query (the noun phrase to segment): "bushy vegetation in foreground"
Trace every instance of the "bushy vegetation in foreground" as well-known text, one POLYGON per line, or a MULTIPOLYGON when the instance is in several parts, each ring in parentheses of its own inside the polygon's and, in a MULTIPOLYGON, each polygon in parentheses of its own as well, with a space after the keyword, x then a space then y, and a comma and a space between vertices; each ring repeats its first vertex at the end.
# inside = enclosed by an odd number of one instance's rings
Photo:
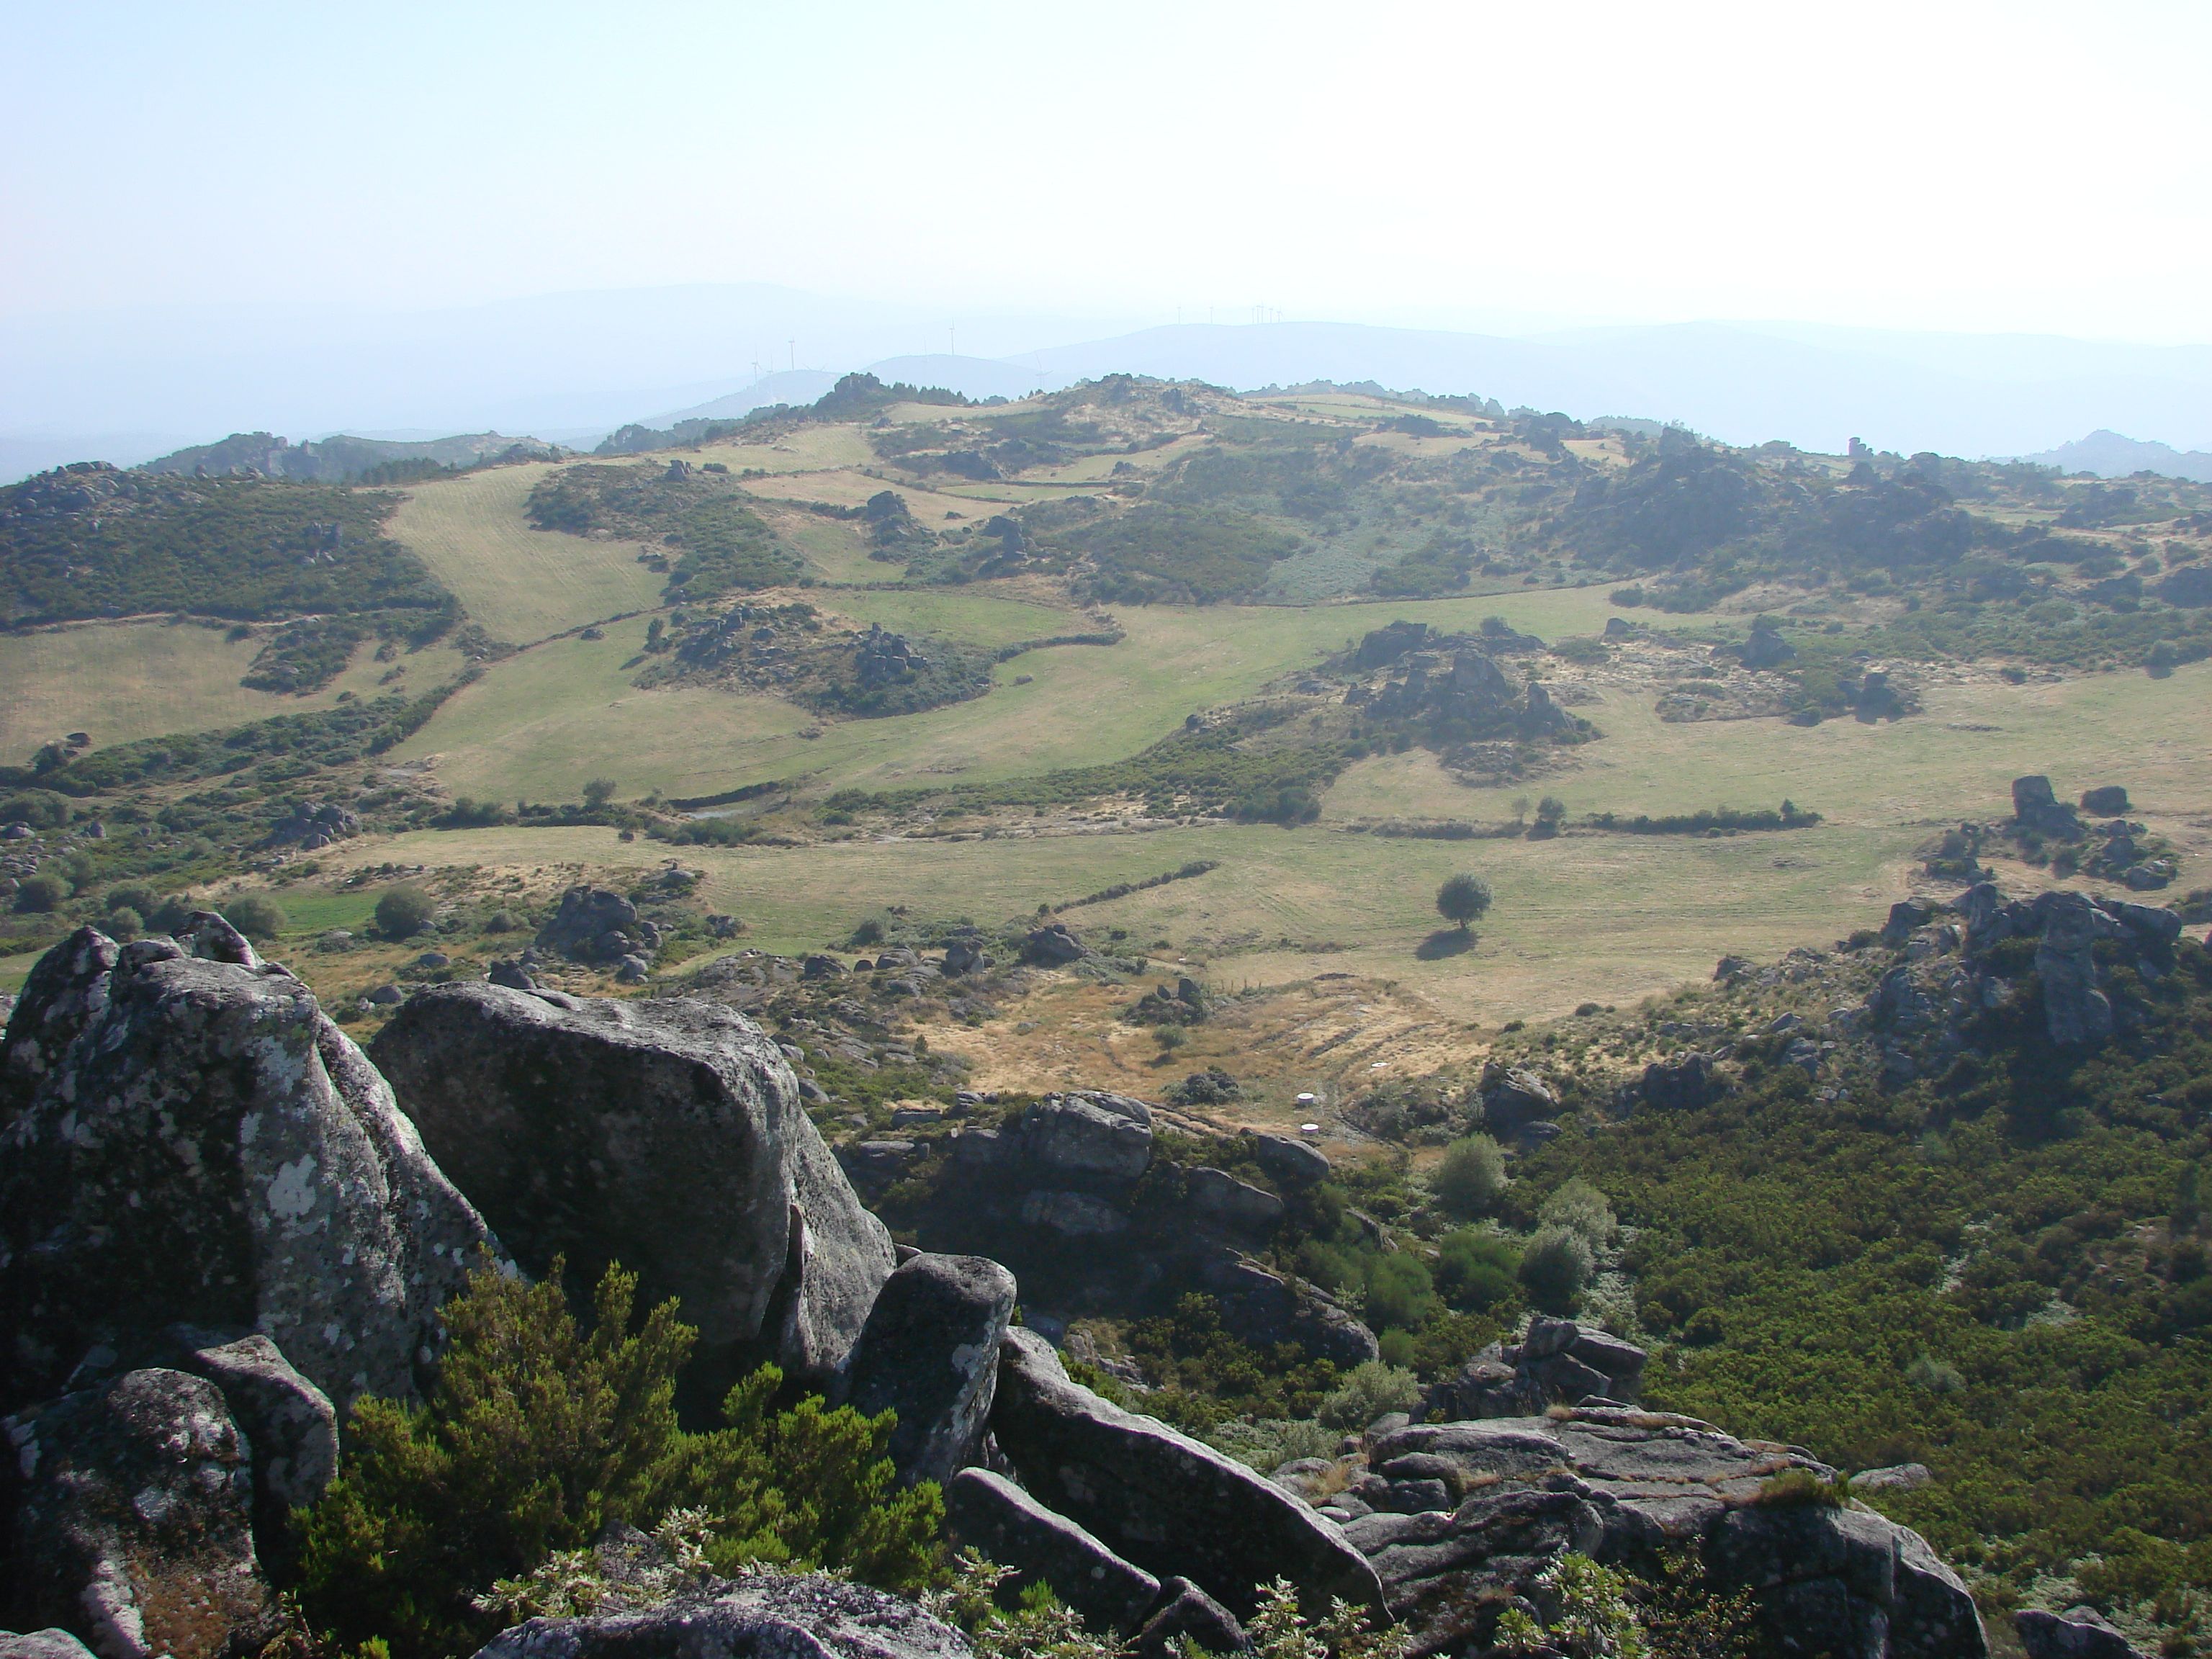
POLYGON ((368 1397, 355 1405, 340 1475, 314 1509, 301 1513, 302 1606, 310 1625, 349 1647, 380 1641, 393 1659, 427 1659, 472 1651, 507 1621, 494 1587, 531 1575, 557 1553, 587 1547, 612 1520, 650 1528, 673 1510, 705 1516, 698 1541, 705 1566, 724 1573, 747 1561, 837 1569, 889 1589, 915 1591, 938 1581, 941 1499, 933 1484, 899 1491, 884 1450, 893 1422, 808 1400, 776 1410, 781 1373, 766 1365, 734 1387, 723 1405, 726 1427, 694 1434, 679 1426, 673 1404, 676 1380, 696 1336, 667 1302, 634 1322, 635 1277, 611 1267, 599 1284, 587 1324, 565 1305, 558 1267, 534 1287, 487 1267, 443 1312, 451 1340, 429 1400, 419 1407, 368 1397))

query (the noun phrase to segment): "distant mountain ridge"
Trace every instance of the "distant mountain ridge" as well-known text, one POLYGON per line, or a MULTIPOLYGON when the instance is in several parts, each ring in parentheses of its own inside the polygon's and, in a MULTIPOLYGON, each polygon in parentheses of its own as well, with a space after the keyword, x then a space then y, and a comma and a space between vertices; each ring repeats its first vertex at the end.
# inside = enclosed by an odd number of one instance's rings
POLYGON ((2025 460, 2057 466, 2067 473, 2087 472, 2108 478, 2125 477, 2142 471, 2199 483, 2212 483, 2212 453, 2200 451, 2180 452, 2163 442, 2136 441, 2110 429, 2099 429, 2082 438, 2044 453, 2021 457, 2025 460))

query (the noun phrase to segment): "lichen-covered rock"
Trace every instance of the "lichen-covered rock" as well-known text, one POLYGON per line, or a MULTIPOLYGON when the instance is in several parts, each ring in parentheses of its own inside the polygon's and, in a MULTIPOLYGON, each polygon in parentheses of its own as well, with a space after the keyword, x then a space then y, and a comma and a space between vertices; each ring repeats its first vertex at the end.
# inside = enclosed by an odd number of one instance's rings
POLYGON ((1364 1559, 1304 1504, 1244 1466, 1153 1419, 1125 1412, 1071 1381, 1049 1346, 1024 1329, 1010 1330, 1000 1352, 999 1391, 992 1418, 993 1434, 1033 1497, 1092 1533, 1118 1554, 1159 1577, 1185 1575, 1241 1616, 1255 1607, 1257 1588, 1279 1576, 1288 1578, 1316 1612, 1334 1595, 1358 1606, 1381 1608, 1382 1587, 1364 1559))
POLYGON ((1257 1161, 1267 1174, 1286 1187, 1304 1188, 1328 1181, 1332 1170, 1328 1158, 1316 1146, 1285 1136, 1264 1134, 1255 1137, 1255 1151, 1257 1161))
POLYGON ((2014 1615, 2015 1631, 2028 1659, 2144 1659, 2122 1633, 2094 1608, 2083 1605, 2059 1613, 2043 1609, 2023 1609, 2014 1615))
POLYGON ((635 904, 618 892, 580 884, 565 890, 555 917, 541 930, 535 941, 539 947, 584 963, 612 963, 658 944, 658 928, 641 920, 635 904))
POLYGON ((162 1334, 169 1366, 213 1382, 252 1449, 255 1539, 262 1559, 277 1564, 292 1547, 288 1518, 294 1510, 313 1505, 336 1474, 339 1443, 337 1413, 328 1396, 290 1364, 271 1340, 259 1334, 227 1334, 180 1324, 162 1334))
POLYGON ((1059 1597, 1091 1622, 1127 1632, 1140 1629, 1161 1597, 1161 1581, 1118 1555, 1078 1524, 1048 1509, 1011 1480, 981 1468, 963 1469, 945 1489, 948 1529, 956 1542, 1014 1571, 1017 1590, 1039 1582, 1048 1585, 1059 1597))
POLYGON ((212 1383, 170 1370, 146 1369, 128 1373, 104 1389, 81 1390, 27 1410, 6 1421, 18 1484, 10 1573, 15 1620, 64 1626, 82 1636, 102 1659, 211 1659, 239 1647, 251 1652, 276 1631, 276 1600, 260 1570, 252 1534, 249 1449, 212 1383))
POLYGON ((1014 1276, 999 1263, 977 1256, 918 1254, 902 1263, 883 1285, 851 1353, 844 1381, 846 1401, 867 1416, 892 1409, 898 1417, 888 1449, 903 1482, 945 1481, 973 1459, 983 1434, 995 1393, 998 1351, 1016 1302, 1014 1276))
POLYGON ((957 1630, 905 1599, 871 1588, 821 1576, 768 1573, 718 1583, 647 1610, 580 1618, 537 1619, 504 1632, 479 1650, 475 1659, 970 1659, 973 1649, 957 1630))
POLYGON ((2045 894, 2036 907, 2043 911, 2043 928, 2034 962, 2042 986, 2048 1033, 2054 1042, 2069 1045, 2100 1042, 2112 1034, 2114 1020, 2110 1000, 2099 987, 2093 948, 2099 933, 2099 914, 2083 894, 2068 891, 2045 894))
POLYGON ((1015 1129, 1020 1153, 1036 1168, 1066 1177, 1086 1177, 1113 1182, 1133 1182, 1142 1175, 1150 1164, 1153 1137, 1151 1110, 1140 1100, 1106 1091, 1081 1091, 1051 1096, 1024 1110, 1015 1129))
POLYGON ((411 1397, 437 1340, 437 1310, 492 1240, 482 1219, 433 1164, 380 1076, 289 972, 259 962, 220 918, 188 931, 196 956, 172 939, 152 937, 124 946, 83 929, 41 960, 9 1027, 6 1064, 21 1107, 0 1143, 0 1406, 58 1394, 88 1349, 124 1352, 174 1322, 263 1333, 343 1412, 361 1392, 411 1397))
POLYGON ((1233 1227, 1261 1231, 1269 1230, 1282 1219, 1285 1206, 1280 1197, 1212 1167, 1190 1169, 1186 1176, 1187 1193, 1193 1212, 1233 1227))
POLYGON ((457 982, 417 992, 374 1041, 372 1052, 440 1163, 483 1210, 526 1269, 544 1273, 556 1255, 586 1283, 615 1261, 639 1273, 646 1299, 678 1297, 711 1366, 766 1353, 800 1376, 823 1376, 844 1360, 894 1262, 888 1231, 862 1205, 801 1106, 798 1081, 776 1044, 739 1013, 706 1000, 615 1001, 457 982))
POLYGON ((57 1627, 51 1627, 25 1633, 0 1632, 0 1659, 94 1659, 90 1652, 75 1635, 57 1627))

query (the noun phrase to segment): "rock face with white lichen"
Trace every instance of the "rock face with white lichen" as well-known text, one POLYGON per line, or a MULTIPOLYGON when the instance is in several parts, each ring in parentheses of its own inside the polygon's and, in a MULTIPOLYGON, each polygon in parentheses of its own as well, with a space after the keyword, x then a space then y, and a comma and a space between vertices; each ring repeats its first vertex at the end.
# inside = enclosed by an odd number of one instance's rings
POLYGON ((343 1412, 362 1392, 410 1398, 434 1355, 437 1311, 491 1240, 483 1219, 432 1163, 382 1079, 289 971, 262 961, 224 921, 200 917, 179 941, 154 937, 122 945, 87 927, 42 960, 26 986, 0 1058, 0 1410, 59 1393, 87 1363, 97 1372, 174 1322, 262 1333, 343 1412))

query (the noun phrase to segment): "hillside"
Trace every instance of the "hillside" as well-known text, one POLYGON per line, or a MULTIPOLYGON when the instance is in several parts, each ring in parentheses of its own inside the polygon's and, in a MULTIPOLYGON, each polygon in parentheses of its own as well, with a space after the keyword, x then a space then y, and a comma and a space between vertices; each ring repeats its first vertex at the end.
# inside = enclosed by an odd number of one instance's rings
POLYGON ((340 434, 295 446, 283 438, 263 432, 234 434, 216 443, 184 448, 144 463, 139 471, 192 477, 252 474, 300 482, 387 483, 409 482, 479 465, 547 458, 557 453, 556 447, 532 438, 507 438, 495 432, 422 441, 384 441, 340 434))
POLYGON ((514 976, 580 997, 680 990, 770 1023, 860 1191, 911 1243, 1006 1259, 1034 1326, 1067 1340, 1093 1382, 1257 1462, 1338 1442, 1317 1418, 1352 1370, 1343 1320, 1362 1324, 1401 1396, 1462 1387, 1468 1364, 1538 1311, 1570 1311, 1653 1354, 1644 1401, 1793 1444, 1843 1471, 1924 1464, 1934 1483, 1868 1491, 1966 1567, 1986 1611, 2094 1600, 2143 1640, 2185 1630, 2202 1592, 2205 1351, 2191 1171, 2201 1165, 2212 808, 2201 712, 2212 673, 2212 488, 1936 457, 1729 447, 1674 428, 1317 385, 1256 397, 1119 375, 1018 402, 979 404, 850 376, 812 405, 385 490, 271 479, 70 471, 8 494, 25 626, 0 641, 37 716, 0 776, 8 945, 16 972, 78 922, 126 933, 179 926, 195 904, 231 908, 364 1039, 421 988, 514 976), (971 1130, 1012 1133, 1043 1097, 1085 1088, 1158 1103, 1156 1164, 1128 1189, 978 1186, 971 1130), (1295 1340, 1237 1301, 1222 1240, 1304 1298, 1295 1340), (1311 1125, 1331 1174, 1298 1198, 1250 1139, 1311 1125), (2052 995, 2099 985, 2110 1033, 2085 1045, 2052 1036, 2052 995), (1504 1144, 1486 1198, 1455 1198, 1446 1154, 1471 1133, 1504 1144), (2094 897, 2085 957, 2046 956, 2055 895, 2094 897), (159 660, 177 691, 75 690, 133 654, 159 660), (313 697, 264 691, 276 641, 328 675, 313 697), (1467 927, 1438 915, 1439 888, 1468 874, 1492 901, 1467 927))

